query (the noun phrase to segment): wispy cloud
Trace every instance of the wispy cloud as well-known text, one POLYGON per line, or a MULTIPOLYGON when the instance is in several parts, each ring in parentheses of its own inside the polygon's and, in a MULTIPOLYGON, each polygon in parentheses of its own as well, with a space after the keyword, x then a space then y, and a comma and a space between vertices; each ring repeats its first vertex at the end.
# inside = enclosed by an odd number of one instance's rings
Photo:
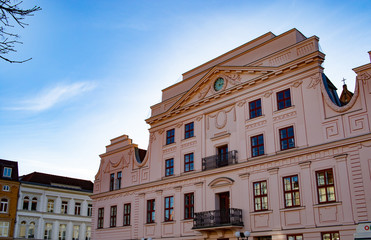
POLYGON ((20 102, 19 106, 8 108, 10 110, 38 111, 44 111, 53 107, 59 103, 63 102, 77 96, 89 91, 93 90, 96 86, 96 84, 92 82, 76 82, 78 83, 66 84, 60 84, 52 88, 47 89, 43 90, 38 94, 34 97, 20 102))

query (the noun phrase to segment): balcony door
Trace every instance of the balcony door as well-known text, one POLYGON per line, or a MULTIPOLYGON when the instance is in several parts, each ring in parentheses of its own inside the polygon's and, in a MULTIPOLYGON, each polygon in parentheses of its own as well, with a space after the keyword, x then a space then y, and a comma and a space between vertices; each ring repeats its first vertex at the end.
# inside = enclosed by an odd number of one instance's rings
POLYGON ((220 167, 227 166, 228 164, 228 145, 223 145, 225 146, 218 147, 217 150, 218 151, 217 166, 220 167))
POLYGON ((230 222, 229 215, 230 201, 230 197, 229 192, 218 193, 219 197, 219 202, 220 218, 221 224, 228 223, 230 222))

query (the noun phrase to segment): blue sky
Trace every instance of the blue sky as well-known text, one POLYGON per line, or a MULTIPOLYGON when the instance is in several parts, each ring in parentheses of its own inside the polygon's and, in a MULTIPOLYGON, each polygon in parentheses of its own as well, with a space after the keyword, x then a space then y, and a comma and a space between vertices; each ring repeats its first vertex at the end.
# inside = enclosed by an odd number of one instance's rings
POLYGON ((342 85, 341 79, 346 77, 349 90, 353 90, 355 75, 351 69, 370 62, 367 52, 371 50, 371 4, 370 0, 346 1, 264 1, 210 0, 206 1, 184 0, 138 0, 134 1, 114 0, 107 1, 87 0, 74 1, 70 0, 46 0, 30 1, 24 4, 39 5, 43 9, 27 20, 29 24, 25 29, 16 29, 21 36, 22 45, 17 46, 18 52, 7 57, 20 60, 32 57, 31 61, 21 64, 11 64, 0 60, 0 158, 18 161, 21 175, 37 171, 93 180, 99 166, 99 154, 103 153, 110 140, 125 133, 142 148, 147 148, 149 127, 144 120, 150 116, 150 106, 160 102, 162 89, 179 81, 181 74, 203 63, 270 31, 278 35, 295 27, 307 37, 314 35, 319 36, 321 49, 326 54, 325 73, 339 89, 342 85))

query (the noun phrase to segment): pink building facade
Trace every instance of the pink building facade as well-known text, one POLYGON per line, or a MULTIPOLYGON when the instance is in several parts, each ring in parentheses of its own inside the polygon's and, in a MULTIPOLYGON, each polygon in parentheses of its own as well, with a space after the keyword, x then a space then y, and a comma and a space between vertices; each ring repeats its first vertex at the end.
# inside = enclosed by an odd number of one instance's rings
POLYGON ((270 32, 255 39, 183 74, 183 80, 163 90, 162 101, 151 107, 152 115, 146 121, 150 126, 150 137, 147 151, 139 149, 126 134, 111 140, 101 158, 100 167, 95 178, 93 200, 92 239, 237 239, 234 233, 250 231, 250 239, 260 240, 273 239, 303 240, 334 239, 348 240, 354 239, 358 223, 371 221, 371 110, 371 63, 353 69, 357 74, 354 95, 345 102, 338 98, 335 88, 325 74, 322 66, 325 56, 318 48, 319 37, 314 36, 307 38, 295 28, 278 36, 270 32))

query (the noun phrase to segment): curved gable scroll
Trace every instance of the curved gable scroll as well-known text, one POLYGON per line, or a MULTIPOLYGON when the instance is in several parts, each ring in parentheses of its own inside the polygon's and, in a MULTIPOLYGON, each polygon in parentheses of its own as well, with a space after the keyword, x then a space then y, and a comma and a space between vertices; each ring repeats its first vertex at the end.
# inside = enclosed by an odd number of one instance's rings
POLYGON ((229 186, 233 185, 234 181, 233 179, 225 177, 221 177, 217 178, 211 181, 208 185, 209 187, 214 188, 220 187, 229 186))

